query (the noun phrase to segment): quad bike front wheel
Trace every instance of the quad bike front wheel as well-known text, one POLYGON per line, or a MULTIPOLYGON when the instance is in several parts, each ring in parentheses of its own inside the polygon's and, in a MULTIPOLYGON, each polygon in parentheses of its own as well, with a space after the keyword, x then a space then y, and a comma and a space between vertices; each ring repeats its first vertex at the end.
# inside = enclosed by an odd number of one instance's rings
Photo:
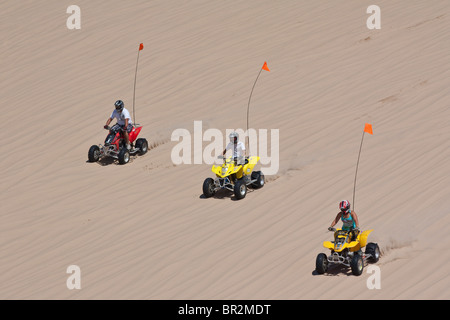
POLYGON ((247 187, 244 180, 242 179, 238 180, 237 180, 235 185, 234 188, 234 192, 236 199, 240 200, 241 199, 245 198, 245 197, 247 193, 247 187))
POLYGON ((378 262, 378 261, 380 257, 380 250, 378 244, 374 243, 368 243, 366 247, 365 254, 370 254, 369 262, 374 263, 378 262))
POLYGON ((206 178, 203 184, 203 193, 206 198, 208 198, 212 197, 215 193, 214 180, 211 178, 206 178))
POLYGON ((253 171, 251 175, 251 179, 254 180, 256 179, 256 181, 252 183, 252 187, 256 189, 262 188, 263 187, 265 183, 265 179, 264 174, 260 171, 253 171))
POLYGON ((364 262, 362 257, 360 254, 356 253, 355 253, 351 260, 350 265, 353 275, 359 276, 362 274, 364 266, 364 262))
POLYGON ((316 272, 319 274, 323 274, 327 272, 328 268, 328 261, 327 256, 323 253, 319 253, 316 259, 316 272))
POLYGON ((96 145, 94 145, 90 147, 88 154, 88 161, 91 162, 97 162, 99 160, 100 156, 100 148, 96 145))
POLYGON ((129 162, 130 158, 130 154, 127 148, 122 148, 119 153, 118 156, 119 164, 125 164, 129 162))

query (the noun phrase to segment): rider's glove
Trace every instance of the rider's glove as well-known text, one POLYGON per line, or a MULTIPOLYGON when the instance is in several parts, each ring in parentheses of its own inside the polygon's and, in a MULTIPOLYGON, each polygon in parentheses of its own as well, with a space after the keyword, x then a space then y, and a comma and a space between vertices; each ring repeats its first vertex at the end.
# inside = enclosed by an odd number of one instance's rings
POLYGON ((104 129, 109 129, 109 126, 108 125, 104 125, 104 129))
POLYGON ((329 227, 328 230, 329 231, 334 231, 334 228, 333 227, 329 227))

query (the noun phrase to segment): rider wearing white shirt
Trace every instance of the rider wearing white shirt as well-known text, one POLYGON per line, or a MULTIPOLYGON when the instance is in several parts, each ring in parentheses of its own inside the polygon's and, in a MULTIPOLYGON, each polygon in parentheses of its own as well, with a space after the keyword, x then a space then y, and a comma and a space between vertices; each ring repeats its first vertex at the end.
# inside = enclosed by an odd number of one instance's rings
POLYGON ((107 128, 113 119, 115 118, 117 119, 117 123, 123 130, 124 137, 126 145, 129 150, 131 149, 131 145, 130 145, 128 133, 130 133, 133 128, 133 123, 132 123, 130 114, 128 110, 124 108, 124 104, 122 100, 117 100, 115 103, 115 109, 107 120, 106 125, 103 127, 107 128))
POLYGON ((234 160, 239 164, 241 164, 245 161, 243 161, 244 158, 245 146, 243 142, 239 141, 239 137, 238 133, 234 132, 233 132, 229 135, 230 141, 227 146, 223 152, 223 156, 229 150, 233 150, 233 156, 234 160))
POLYGON ((125 108, 123 108, 123 110, 121 112, 117 110, 114 110, 111 115, 110 118, 115 118, 117 119, 117 123, 121 126, 125 126, 126 119, 127 121, 128 119, 128 125, 132 125, 134 123, 132 123, 129 111, 125 108))

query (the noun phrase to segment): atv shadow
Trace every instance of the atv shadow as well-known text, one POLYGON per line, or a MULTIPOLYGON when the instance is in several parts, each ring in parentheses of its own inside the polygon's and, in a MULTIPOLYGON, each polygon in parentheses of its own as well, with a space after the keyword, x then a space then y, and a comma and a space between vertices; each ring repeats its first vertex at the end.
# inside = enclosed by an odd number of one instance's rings
MULTIPOLYGON (((104 166, 115 164, 116 165, 120 165, 118 160, 114 158, 110 157, 105 157, 100 159, 96 162, 95 162, 97 165, 104 166)), ((130 155, 130 158, 128 163, 132 163, 133 161, 139 157, 143 156, 142 155, 136 154, 134 155, 130 155)), ((86 160, 86 163, 92 163, 88 161, 90 160, 86 160)))
POLYGON ((110 157, 107 157, 103 158, 98 161, 97 160, 97 164, 101 166, 105 166, 110 165, 116 163, 114 164, 118 164, 118 161, 115 159, 110 157))
POLYGON ((112 158, 104 158, 95 162, 91 162, 88 160, 86 160, 86 163, 89 164, 94 163, 101 166, 105 166, 113 164, 118 164, 118 161, 112 158))
MULTIPOLYGON (((233 193, 231 191, 224 189, 220 189, 222 190, 218 190, 211 198, 218 199, 223 199, 227 198, 234 197, 233 193)), ((201 199, 209 199, 203 194, 202 194, 198 197, 201 199)))
MULTIPOLYGON (((217 191, 211 198, 217 199, 221 199, 222 200, 228 198, 233 201, 239 201, 239 199, 237 199, 232 191, 225 189, 221 189, 217 191)), ((247 191, 247 195, 252 192, 255 191, 251 188, 248 188, 247 191)), ((202 194, 198 197, 201 199, 209 199, 203 195, 205 194, 202 194)))
POLYGON ((338 264, 334 265, 330 265, 328 268, 327 272, 324 274, 320 274, 315 270, 313 270, 312 275, 315 276, 339 276, 343 275, 348 276, 352 276, 352 272, 351 269, 343 265, 339 265, 338 264))

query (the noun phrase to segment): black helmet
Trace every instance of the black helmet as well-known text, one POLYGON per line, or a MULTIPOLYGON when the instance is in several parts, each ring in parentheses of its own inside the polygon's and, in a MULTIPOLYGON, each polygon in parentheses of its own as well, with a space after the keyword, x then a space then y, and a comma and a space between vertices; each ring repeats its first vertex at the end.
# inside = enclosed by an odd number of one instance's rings
POLYGON ((115 109, 118 111, 122 111, 124 107, 124 104, 122 100, 117 100, 115 103, 115 109))

